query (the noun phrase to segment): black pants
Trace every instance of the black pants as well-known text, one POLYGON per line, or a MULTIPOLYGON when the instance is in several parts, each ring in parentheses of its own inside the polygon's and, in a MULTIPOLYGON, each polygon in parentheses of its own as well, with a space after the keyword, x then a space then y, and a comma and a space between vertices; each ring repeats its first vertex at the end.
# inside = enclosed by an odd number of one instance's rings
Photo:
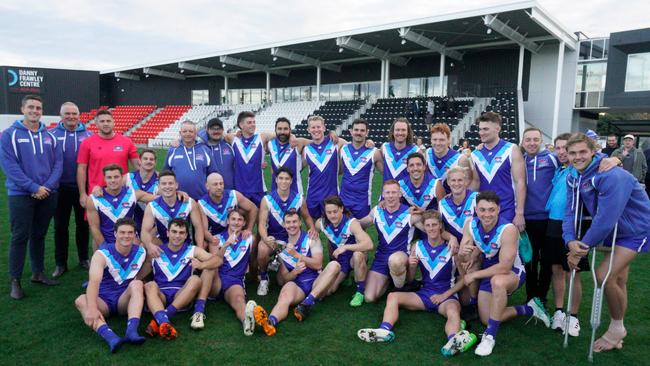
POLYGON ((546 300, 547 293, 550 287, 552 275, 552 256, 547 247, 546 238, 548 220, 526 220, 526 231, 531 242, 532 250, 532 258, 531 262, 525 265, 526 271, 526 285, 527 299, 529 300, 535 297, 539 297, 542 301, 546 300))
POLYGON ((28 243, 29 243, 30 260, 32 273, 40 273, 44 272, 44 253, 45 239, 51 218, 55 210, 57 199, 57 193, 53 192, 45 199, 39 200, 26 195, 8 197, 10 221, 11 225, 11 239, 9 255, 9 269, 10 277, 19 280, 22 276, 28 243))
POLYGON ((89 229, 88 224, 84 219, 84 210, 79 203, 79 194, 77 188, 61 187, 59 191, 59 195, 54 219, 55 225, 55 261, 57 266, 67 267, 69 240, 69 227, 71 211, 74 209, 74 213, 76 229, 76 233, 75 237, 79 261, 88 260, 89 252, 88 246, 89 244, 89 229))

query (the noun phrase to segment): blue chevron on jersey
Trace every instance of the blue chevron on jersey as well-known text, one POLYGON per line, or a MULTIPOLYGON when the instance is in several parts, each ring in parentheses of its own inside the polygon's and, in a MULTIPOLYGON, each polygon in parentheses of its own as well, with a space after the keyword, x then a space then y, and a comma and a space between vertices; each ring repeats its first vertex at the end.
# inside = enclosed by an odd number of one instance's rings
POLYGON ((251 159, 259 147, 263 149, 262 142, 261 138, 259 134, 253 134, 252 138, 248 144, 244 144, 244 139, 237 137, 234 139, 233 144, 240 153, 246 165, 251 159))
POLYGON ((461 154, 450 149, 446 155, 440 158, 435 155, 433 148, 428 148, 426 151, 426 159, 429 170, 435 178, 440 178, 444 177, 447 171, 451 168, 457 164, 461 156, 461 154))
POLYGON ((279 167, 284 166, 291 155, 296 149, 288 144, 281 146, 276 138, 269 141, 268 145, 270 156, 275 166, 279 167))
POLYGON ((418 151, 417 146, 413 145, 407 149, 405 147, 404 151, 397 151, 394 147, 393 143, 386 143, 381 146, 382 151, 386 165, 390 172, 393 178, 397 178, 402 171, 406 169, 406 159, 409 155, 418 151))
POLYGON ((341 245, 346 243, 348 239, 352 236, 351 231, 351 225, 355 218, 349 218, 344 224, 336 234, 332 224, 324 225, 322 219, 320 222, 321 229, 330 242, 337 248, 341 245))
POLYGON ((415 248, 417 257, 426 269, 427 269, 430 279, 434 279, 440 271, 449 261, 453 261, 453 256, 448 246, 435 256, 435 258, 431 258, 430 252, 427 249, 428 244, 425 243, 424 240, 419 240, 417 243, 415 248))
POLYGON ((194 255, 195 246, 191 245, 187 245, 185 249, 182 253, 171 253, 171 258, 166 251, 162 250, 159 257, 154 259, 154 270, 159 269, 165 276, 167 282, 171 282, 179 276, 187 266, 191 266, 194 255))
POLYGON ((410 184, 410 178, 407 177, 399 181, 400 189, 403 196, 410 205, 426 209, 435 198, 435 187, 438 179, 432 178, 430 179, 417 189, 410 184))
POLYGON ((236 192, 233 190, 225 190, 229 193, 227 197, 223 197, 221 202, 215 204, 206 196, 198 201, 200 207, 209 220, 221 226, 226 227, 226 223, 228 214, 237 204, 236 192), (225 203, 223 202, 225 198, 225 203))
MULTIPOLYGON (((228 246, 224 253, 224 257, 232 269, 245 257, 252 245, 253 237, 252 235, 245 239, 238 237, 236 243, 228 246)), ((227 238, 228 232, 224 232, 218 236, 219 241, 219 246, 223 246, 227 238)))
POLYGON ((471 155, 472 159, 477 169, 489 183, 491 182, 503 164, 510 159, 513 150, 517 146, 506 141, 501 148, 496 153, 488 152, 490 155, 489 161, 483 154, 481 150, 475 150, 471 155))
POLYGON ((300 210, 302 203, 303 195, 295 191, 295 195, 286 207, 282 207, 282 203, 277 201, 271 194, 267 194, 265 197, 269 211, 273 217, 278 223, 282 224, 285 213, 290 209, 300 210))
MULTIPOLYGON (((301 255, 310 257, 310 246, 309 244, 310 240, 308 236, 303 232, 298 240, 294 246, 294 250, 301 255)), ((284 263, 286 268, 290 271, 294 269, 298 261, 298 258, 291 255, 286 248, 279 253, 279 257, 284 263)))
POLYGON ((359 154, 353 154, 350 149, 351 144, 346 144, 348 145, 343 146, 341 150, 342 159, 343 163, 352 176, 356 174, 368 164, 373 164, 373 159, 375 148, 365 150, 359 154))
POLYGON ((176 212, 172 213, 170 207, 161 205, 155 200, 150 202, 150 203, 154 217, 163 227, 168 227, 170 221, 175 218, 182 218, 188 220, 192 209, 192 200, 191 198, 186 201, 182 202, 180 206, 176 212))
POLYGON ((121 284, 126 281, 135 277, 141 268, 146 256, 144 248, 138 246, 137 251, 130 262, 126 259, 126 261, 124 265, 117 260, 107 248, 101 249, 99 251, 104 257, 106 261, 106 265, 109 272, 117 284, 121 284))
POLYGON ((334 154, 338 148, 332 143, 331 138, 324 147, 320 148, 315 147, 314 144, 309 144, 306 146, 304 151, 306 160, 310 162, 317 168, 322 172, 326 169, 328 165, 334 154))
MULTIPOLYGON (((108 200, 106 196, 97 197, 93 195, 90 196, 97 211, 100 212, 115 223, 118 219, 126 217, 132 210, 136 202, 135 193, 133 189, 124 186, 123 191, 124 193, 121 199, 117 198, 116 204, 114 204, 108 200)), ((106 193, 105 188, 104 191, 106 193)))
POLYGON ((459 207, 452 207, 450 202, 453 198, 451 196, 447 197, 440 202, 440 211, 449 225, 451 225, 457 232, 462 233, 464 224, 467 219, 473 217, 475 206, 475 199, 478 194, 477 192, 467 192, 464 203, 459 207), (459 208, 459 210, 455 209, 459 208))
POLYGON ((487 258, 491 258, 498 254, 501 247, 501 237, 504 230, 510 223, 501 225, 497 225, 496 229, 493 234, 486 233, 485 238, 481 233, 479 229, 480 222, 478 218, 474 218, 471 222, 471 232, 473 239, 477 246, 485 256, 487 258))
POLYGON ((388 219, 387 216, 391 216, 393 215, 385 211, 386 210, 376 206, 374 220, 377 228, 383 235, 386 242, 391 242, 394 238, 398 236, 404 227, 411 225, 411 215, 409 210, 406 210, 401 213, 393 220, 388 219))

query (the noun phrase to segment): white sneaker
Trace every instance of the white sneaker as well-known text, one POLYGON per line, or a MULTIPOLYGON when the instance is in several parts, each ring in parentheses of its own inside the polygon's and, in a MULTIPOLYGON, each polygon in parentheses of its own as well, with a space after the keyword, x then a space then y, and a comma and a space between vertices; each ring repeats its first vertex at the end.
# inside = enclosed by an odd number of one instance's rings
POLYGON ((360 329, 357 333, 358 337, 362 340, 366 342, 372 343, 379 342, 391 342, 394 340, 395 336, 393 332, 382 328, 373 329, 371 328, 366 328, 364 329, 360 329))
POLYGON ((556 330, 564 331, 566 319, 566 315, 563 311, 559 310, 557 310, 554 314, 552 318, 551 327, 551 329, 556 330))
POLYGON ((257 295, 260 296, 265 296, 268 294, 269 284, 269 280, 261 280, 258 286, 257 291, 257 295))
POLYGON ((257 305, 255 301, 251 300, 247 302, 245 310, 245 318, 243 322, 243 331, 246 336, 252 336, 254 332, 255 326, 254 314, 254 310, 257 305))
POLYGON ((578 337, 580 332, 580 326, 578 318, 573 316, 570 316, 569 321, 569 329, 568 331, 570 336, 574 337, 578 337))
POLYGON ((541 302, 538 298, 533 298, 526 304, 531 307, 532 307, 533 311, 533 317, 542 321, 547 328, 550 327, 550 318, 544 307, 541 302))
POLYGON ((489 356, 492 352, 495 345, 495 340, 491 335, 483 334, 480 344, 476 347, 475 352, 476 355, 481 356, 489 356))
POLYGON ((191 323, 190 325, 192 329, 199 330, 204 328, 204 321, 206 317, 204 313, 199 312, 195 312, 197 313, 194 313, 191 319, 191 323))

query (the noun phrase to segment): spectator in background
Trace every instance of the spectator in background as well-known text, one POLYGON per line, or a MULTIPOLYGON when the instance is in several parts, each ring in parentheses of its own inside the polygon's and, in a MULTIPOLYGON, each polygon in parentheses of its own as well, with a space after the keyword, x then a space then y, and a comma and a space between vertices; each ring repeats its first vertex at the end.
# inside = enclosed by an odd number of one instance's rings
POLYGON ((71 102, 66 102, 61 106, 60 111, 61 120, 57 126, 50 131, 62 148, 62 168, 56 213, 54 217, 55 227, 55 257, 56 267, 52 277, 59 277, 67 271, 70 214, 74 208, 75 226, 75 237, 79 266, 84 269, 89 270, 89 257, 88 253, 89 231, 88 223, 84 220, 84 208, 80 204, 76 175, 77 169, 77 157, 80 145, 87 138, 92 135, 79 120, 80 113, 77 105, 71 102))
POLYGON ((611 156, 618 158, 622 161, 623 169, 631 173, 641 184, 645 183, 646 174, 648 169, 646 159, 644 153, 639 149, 634 146, 635 142, 635 137, 630 134, 624 136, 623 141, 623 146, 614 151, 611 156))
POLYGON ((426 146, 424 145, 423 140, 421 137, 417 137, 416 141, 416 145, 421 152, 424 153, 425 149, 426 151, 426 146))
POLYGON ((595 145, 599 151, 603 148, 602 147, 599 141, 599 135, 594 131, 590 129, 588 129, 585 133, 586 136, 595 142, 595 145))
POLYGON ((213 118, 208 121, 207 128, 198 132, 198 136, 199 140, 205 143, 210 148, 212 160, 215 162, 217 172, 223 177, 225 189, 234 189, 234 153, 232 147, 224 138, 224 129, 223 122, 218 118, 213 118))
POLYGON ((427 101, 427 102, 426 123, 428 128, 430 128, 430 126, 433 122, 433 117, 435 110, 435 106, 433 101, 430 97, 427 101))
POLYGON ((618 149, 618 138, 615 134, 611 134, 607 136, 606 148, 602 149, 602 153, 608 155, 606 156, 611 157, 613 152, 617 149, 618 149))
POLYGON ((58 282, 48 279, 44 274, 44 255, 45 239, 51 218, 56 208, 57 193, 63 165, 62 152, 55 137, 45 129, 45 124, 40 121, 42 114, 42 99, 35 95, 26 95, 21 101, 21 111, 24 116, 22 120, 16 120, 13 125, 4 131, 1 138, 1 157, 0 162, 6 178, 11 234, 9 254, 9 272, 11 280, 10 296, 17 300, 25 296, 20 282, 23 271, 28 241, 32 273, 31 282, 46 285, 56 285, 58 282))

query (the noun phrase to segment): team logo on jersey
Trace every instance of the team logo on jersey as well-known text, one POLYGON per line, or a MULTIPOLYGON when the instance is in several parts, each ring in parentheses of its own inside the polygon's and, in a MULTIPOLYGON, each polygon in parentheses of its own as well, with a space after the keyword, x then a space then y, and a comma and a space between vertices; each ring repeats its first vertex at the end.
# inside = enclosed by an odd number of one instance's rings
POLYGON ((396 222, 395 225, 397 228, 402 228, 403 226, 404 225, 400 222, 396 222))
POLYGON ((325 151, 326 154, 331 154, 332 152, 332 150, 330 149, 328 149, 326 150, 325 151))
POLYGON ((134 270, 138 269, 138 265, 137 263, 133 263, 132 265, 131 263, 131 269, 134 270))
POLYGON ((52 143, 52 139, 48 137, 47 136, 44 140, 44 144, 48 144, 51 145, 52 143))
POLYGON ((429 194, 425 195, 424 194, 424 199, 428 200, 432 198, 431 195, 427 195, 429 194))
MULTIPOLYGON (((472 213, 471 210, 466 210, 462 213, 466 216, 472 215, 470 214, 472 213)), ((460 207, 459 208, 460 210, 460 207)))
POLYGON ((118 152, 123 151, 123 147, 121 145, 118 145, 114 146, 113 150, 114 152, 118 152))
POLYGON ((178 216, 181 218, 185 218, 187 215, 187 213, 183 212, 181 212, 178 216))
POLYGON ((131 206, 131 203, 129 202, 124 202, 123 204, 122 202, 122 207, 127 208, 131 206))
POLYGON ((250 144, 250 148, 255 149, 257 145, 256 146, 256 142, 255 144, 254 142, 250 144))
POLYGON ((343 240, 347 240, 349 237, 348 235, 344 233, 344 234, 341 235, 341 237, 343 240))
POLYGON ((494 158, 497 163, 503 162, 502 161, 502 157, 500 156, 498 156, 494 158))
POLYGON ((438 255, 438 260, 441 262, 446 262, 447 260, 447 258, 445 256, 441 255, 439 257, 438 255))
POLYGON ((493 241, 490 245, 493 249, 497 249, 498 248, 498 244, 494 242, 493 241))
POLYGON ((204 159, 204 155, 200 154, 196 154, 195 159, 201 161, 205 160, 204 159))
MULTIPOLYGON (((368 160, 368 159, 364 157, 360 157, 360 161, 363 163, 367 162, 368 160)), ((358 154, 358 152, 355 152, 355 154, 358 154)))

